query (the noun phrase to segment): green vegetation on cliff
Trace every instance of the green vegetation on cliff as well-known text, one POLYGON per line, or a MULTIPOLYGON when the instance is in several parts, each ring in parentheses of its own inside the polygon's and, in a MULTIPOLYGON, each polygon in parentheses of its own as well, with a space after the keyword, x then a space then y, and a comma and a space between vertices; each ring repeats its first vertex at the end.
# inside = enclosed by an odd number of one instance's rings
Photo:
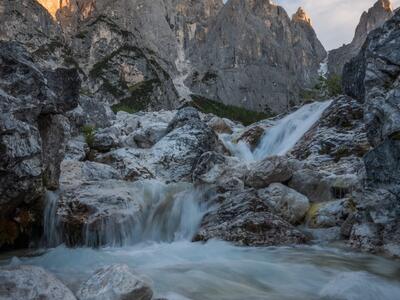
POLYGON ((238 121, 245 125, 249 125, 259 121, 265 119, 272 117, 274 115, 261 112, 257 112, 248 110, 244 108, 239 107, 230 105, 226 105, 222 103, 197 95, 192 95, 192 100, 191 105, 199 110, 204 113, 211 113, 216 115, 220 117, 227 118, 233 120, 238 121))

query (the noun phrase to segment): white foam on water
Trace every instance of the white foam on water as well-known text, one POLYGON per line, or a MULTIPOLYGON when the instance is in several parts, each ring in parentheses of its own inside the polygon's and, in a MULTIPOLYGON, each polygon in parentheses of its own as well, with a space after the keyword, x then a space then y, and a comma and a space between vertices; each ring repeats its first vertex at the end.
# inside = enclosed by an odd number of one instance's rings
POLYGON ((277 121, 275 125, 267 129, 260 141, 259 145, 252 152, 247 144, 241 141, 234 143, 231 136, 225 135, 221 137, 225 145, 231 153, 247 162, 251 162, 261 160, 268 157, 276 155, 286 155, 296 144, 312 127, 321 117, 323 113, 330 105, 333 101, 326 101, 324 102, 316 102, 306 105, 305 105, 296 111, 277 121))

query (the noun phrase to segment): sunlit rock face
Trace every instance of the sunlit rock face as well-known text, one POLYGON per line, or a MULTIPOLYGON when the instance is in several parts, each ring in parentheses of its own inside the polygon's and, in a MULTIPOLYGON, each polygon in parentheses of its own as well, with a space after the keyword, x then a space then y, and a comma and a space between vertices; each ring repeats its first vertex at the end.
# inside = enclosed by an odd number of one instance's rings
POLYGON ((385 22, 393 16, 393 12, 391 2, 390 0, 378 0, 368 11, 363 13, 360 19, 360 21, 356 29, 354 37, 351 43, 329 52, 328 70, 331 75, 333 74, 342 75, 344 65, 359 53, 369 33, 375 29, 382 26, 385 22))
POLYGON ((69 0, 37 0, 42 6, 46 8, 49 13, 54 17, 52 18, 56 18, 56 14, 59 9, 61 8, 64 3, 62 2, 66 2, 69 0))
POLYGON ((300 8, 298 8, 297 12, 293 15, 292 19, 296 21, 303 21, 311 25, 311 19, 307 14, 301 6, 300 8))

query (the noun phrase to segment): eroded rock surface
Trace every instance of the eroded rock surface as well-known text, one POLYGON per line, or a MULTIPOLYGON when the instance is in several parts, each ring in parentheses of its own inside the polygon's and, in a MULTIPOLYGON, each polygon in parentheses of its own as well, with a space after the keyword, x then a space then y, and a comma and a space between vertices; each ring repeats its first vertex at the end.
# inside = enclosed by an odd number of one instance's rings
POLYGON ((40 203, 45 188, 52 189, 57 189, 60 172, 59 166, 64 157, 66 144, 69 138, 69 123, 65 113, 77 106, 80 81, 76 70, 60 68, 50 70, 35 63, 26 49, 17 43, 9 42, 0 42, 0 162, 0 169, 2 174, 0 180, 0 216, 2 220, 0 227, 0 247, 6 244, 12 244, 21 238, 19 242, 23 244, 27 242, 19 234, 23 232, 30 234, 34 225, 40 223, 41 216, 40 203))

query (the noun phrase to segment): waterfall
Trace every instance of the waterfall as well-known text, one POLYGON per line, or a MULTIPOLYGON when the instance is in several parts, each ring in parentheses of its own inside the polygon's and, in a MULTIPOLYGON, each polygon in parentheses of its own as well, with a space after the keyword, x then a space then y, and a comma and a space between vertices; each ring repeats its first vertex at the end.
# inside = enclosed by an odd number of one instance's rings
POLYGON ((328 71, 329 71, 328 68, 329 52, 328 54, 324 60, 320 63, 320 67, 318 71, 318 75, 326 79, 327 79, 328 71))
MULTIPOLYGON (((121 210, 116 209, 114 213, 104 217, 100 214, 94 214, 88 217, 82 229, 82 241, 84 245, 89 247, 106 246, 116 247, 133 245, 144 241, 165 242, 171 242, 181 240, 191 240, 208 208, 205 200, 206 194, 187 183, 165 184, 155 180, 132 182, 131 192, 135 197, 135 203, 124 204, 121 210)), ((53 247, 66 242, 65 231, 65 225, 60 220, 58 208, 60 199, 57 193, 47 192, 44 222, 45 230, 43 240, 44 246, 53 247)))
POLYGON ((332 101, 328 101, 324 102, 316 102, 306 105, 305 105, 296 111, 277 121, 275 125, 268 129, 264 134, 260 141, 259 145, 252 152, 246 143, 242 142, 234 143, 231 136, 223 136, 222 138, 225 145, 231 152, 234 155, 248 162, 260 160, 270 156, 287 154, 304 135, 321 117, 324 111, 328 108, 332 101))

